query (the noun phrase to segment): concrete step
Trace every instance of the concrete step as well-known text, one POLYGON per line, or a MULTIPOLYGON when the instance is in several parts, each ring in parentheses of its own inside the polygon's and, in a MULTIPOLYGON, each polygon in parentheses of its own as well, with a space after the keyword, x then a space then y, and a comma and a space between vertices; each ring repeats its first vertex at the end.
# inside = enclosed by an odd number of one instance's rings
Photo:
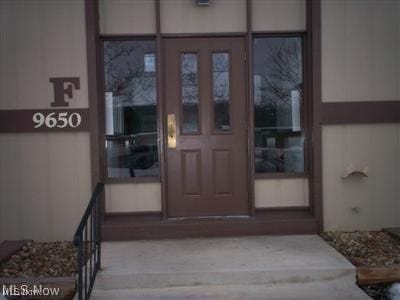
POLYGON ((102 290, 96 289, 93 293, 91 299, 103 300, 108 299, 125 300, 123 299, 136 300, 142 299, 151 300, 173 300, 188 299, 192 300, 201 299, 242 300, 248 299, 261 300, 291 300, 318 300, 322 299, 327 300, 365 300, 370 299, 365 293, 354 284, 350 284, 346 281, 340 280, 333 280, 326 282, 292 283, 261 285, 222 285, 183 287, 156 288, 148 289, 134 289, 102 290))
MULTIPOLYGON (((287 288, 290 292, 299 288, 298 298, 294 292, 293 299, 318 299, 325 289, 324 299, 337 289, 357 294, 359 291, 355 284, 356 268, 319 237, 314 235, 298 235, 296 236, 259 236, 235 238, 214 238, 148 241, 108 242, 102 244, 102 269, 96 279, 93 295, 99 299, 150 299, 197 299, 203 299, 208 296, 212 299, 266 299, 260 295, 269 295, 278 299, 290 299, 291 293, 279 298, 280 293, 287 288), (315 298, 310 298, 307 290, 315 287, 315 298), (245 298, 234 298, 242 293, 251 293, 245 298)), ((339 299, 369 299, 352 297, 347 298, 337 292, 339 299)))

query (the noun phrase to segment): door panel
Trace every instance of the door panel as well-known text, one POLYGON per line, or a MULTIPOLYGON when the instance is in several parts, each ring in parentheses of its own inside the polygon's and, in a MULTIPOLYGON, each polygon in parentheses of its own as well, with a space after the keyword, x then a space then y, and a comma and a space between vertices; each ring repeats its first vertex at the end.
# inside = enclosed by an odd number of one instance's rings
POLYGON ((176 128, 176 143, 172 143, 173 147, 167 149, 167 204, 169 217, 225 216, 230 215, 248 215, 247 145, 245 76, 244 47, 244 38, 189 38, 165 39, 166 114, 175 116, 176 128))

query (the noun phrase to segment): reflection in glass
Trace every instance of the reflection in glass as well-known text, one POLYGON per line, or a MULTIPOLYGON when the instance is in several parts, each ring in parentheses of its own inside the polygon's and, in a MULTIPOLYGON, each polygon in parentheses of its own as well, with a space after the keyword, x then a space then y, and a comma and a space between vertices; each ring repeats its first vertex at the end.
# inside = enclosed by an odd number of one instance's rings
POLYGON ((147 41, 104 41, 105 100, 107 156, 108 177, 159 177, 159 170, 157 140, 156 83, 155 41, 145 40, 147 41))
POLYGON ((253 63, 254 77, 254 109, 255 143, 255 169, 257 173, 280 172, 304 172, 304 136, 301 126, 300 108, 303 96, 302 51, 302 41, 300 37, 271 37, 267 38, 254 38, 254 59, 253 63))
POLYGON ((229 53, 213 53, 212 57, 213 73, 213 101, 214 109, 214 129, 221 131, 228 131, 230 128, 229 101, 229 94, 230 90, 229 83, 229 53))
POLYGON ((199 110, 198 106, 199 100, 199 95, 197 63, 197 54, 191 53, 185 53, 181 55, 182 96, 182 127, 183 133, 191 133, 198 132, 199 126, 199 110))

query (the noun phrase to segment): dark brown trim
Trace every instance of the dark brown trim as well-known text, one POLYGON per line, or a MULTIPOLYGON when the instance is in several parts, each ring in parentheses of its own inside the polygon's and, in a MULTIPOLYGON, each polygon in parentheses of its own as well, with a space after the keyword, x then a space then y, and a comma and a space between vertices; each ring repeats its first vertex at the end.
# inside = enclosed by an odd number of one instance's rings
POLYGON ((149 39, 154 39, 156 38, 156 34, 100 34, 99 37, 100 39, 107 40, 127 40, 129 41, 137 39, 142 39, 140 40, 149 39))
POLYGON ((121 178, 115 178, 107 177, 109 178, 105 178, 104 181, 107 184, 114 184, 133 183, 160 183, 160 178, 158 177, 135 177, 129 178, 131 177, 121 178))
POLYGON ((280 37, 290 37, 303 36, 307 34, 307 31, 252 31, 253 38, 254 37, 264 36, 273 37, 275 36, 280 37))
POLYGON ((285 207, 270 207, 260 208, 256 208, 256 213, 265 212, 276 211, 287 212, 285 213, 292 211, 310 211, 310 208, 307 206, 287 206, 285 207))
POLYGON ((180 38, 189 37, 187 38, 202 37, 245 37, 247 34, 247 32, 227 32, 217 33, 211 32, 209 33, 161 33, 161 37, 164 38, 180 38))
POLYGON ((328 102, 322 103, 322 115, 321 120, 322 124, 339 124, 380 123, 395 123, 400 122, 400 101, 363 101, 361 102, 357 101, 355 102, 328 102))
MULTIPOLYGON (((60 108, 61 109, 44 109, 14 110, 0 110, 0 133, 4 133, 41 132, 67 132, 88 131, 90 126, 89 117, 89 109, 74 109, 68 108, 64 109, 60 108), (35 113, 42 113, 45 117, 52 113, 61 113, 63 112, 67 112, 69 117, 73 113, 79 113, 81 117, 81 122, 79 126, 74 128, 67 126, 64 128, 60 128, 56 127, 50 128, 44 125, 38 128, 34 128, 35 124, 32 119, 35 113)), ((57 118, 57 115, 54 116, 57 118)))
POLYGON ((147 239, 179 238, 196 237, 218 237, 259 235, 270 234, 315 234, 317 228, 317 224, 315 219, 308 210, 298 209, 294 209, 282 211, 282 210, 257 211, 254 217, 237 217, 205 218, 193 218, 174 220, 161 220, 160 215, 154 214, 132 215, 133 214, 122 215, 106 216, 105 221, 102 225, 102 239, 109 241, 147 239))
POLYGON ((310 208, 317 221, 317 228, 318 232, 323 232, 323 216, 322 199, 323 195, 322 184, 322 146, 321 123, 321 0, 307 0, 306 9, 306 23, 308 35, 308 53, 307 57, 308 73, 308 80, 311 88, 308 95, 312 103, 312 111, 311 116, 312 122, 310 163, 310 170, 311 176, 309 181, 310 199, 310 208))
POLYGON ((157 107, 158 119, 158 128, 160 172, 161 188, 161 214, 163 219, 167 219, 168 206, 167 197, 167 182, 166 178, 167 170, 166 148, 167 142, 167 137, 165 133, 166 116, 165 102, 164 96, 165 92, 165 76, 164 71, 165 65, 164 58, 164 46, 161 31, 161 13, 160 0, 156 0, 155 5, 156 29, 156 49, 157 71, 157 97, 158 103, 157 107))
POLYGON ((247 118, 248 151, 248 172, 247 170, 249 197, 249 202, 250 216, 255 216, 255 193, 254 189, 255 181, 255 173, 254 150, 254 110, 253 87, 253 48, 252 25, 252 0, 246 0, 246 44, 247 82, 247 101, 248 105, 247 118))
MULTIPOLYGON (((88 85, 89 110, 90 122, 90 143, 91 165, 91 177, 92 189, 97 185, 96 184, 104 179, 104 175, 101 168, 101 163, 104 159, 104 153, 99 149, 102 149, 100 137, 101 123, 105 123, 103 118, 100 114, 100 101, 98 100, 101 94, 99 83, 99 79, 101 72, 99 64, 99 42, 98 38, 99 32, 99 15, 98 0, 85 0, 85 11, 86 33, 87 63, 88 85)), ((105 197, 103 192, 101 198, 101 211, 104 215, 105 209, 105 197)))
POLYGON ((156 218, 160 220, 162 219, 160 211, 139 211, 137 212, 110 212, 106 213, 107 218, 108 217, 121 216, 130 216, 134 217, 141 216, 145 216, 149 218, 156 218))
POLYGON ((300 178, 308 178, 308 173, 255 173, 255 179, 281 179, 300 178))

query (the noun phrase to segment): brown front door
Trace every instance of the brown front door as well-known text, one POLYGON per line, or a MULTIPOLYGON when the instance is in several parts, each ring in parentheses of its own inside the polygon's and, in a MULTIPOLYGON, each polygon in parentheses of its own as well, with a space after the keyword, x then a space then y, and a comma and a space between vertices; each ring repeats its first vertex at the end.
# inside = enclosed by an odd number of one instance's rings
POLYGON ((246 106, 246 77, 244 39, 239 37, 225 38, 209 38, 177 38, 165 39, 165 52, 166 104, 168 137, 167 160, 167 195, 168 217, 226 216, 248 215, 248 197, 246 106))

